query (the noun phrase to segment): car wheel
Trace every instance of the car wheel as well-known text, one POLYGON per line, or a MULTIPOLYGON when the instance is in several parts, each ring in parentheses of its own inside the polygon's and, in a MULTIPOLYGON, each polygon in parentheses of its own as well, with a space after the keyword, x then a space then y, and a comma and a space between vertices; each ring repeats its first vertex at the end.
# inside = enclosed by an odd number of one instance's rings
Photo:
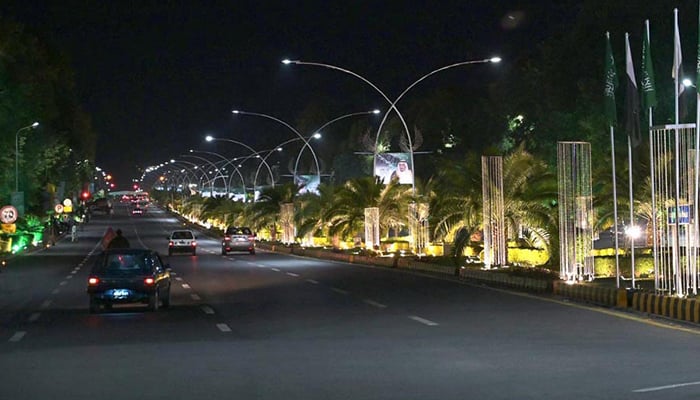
POLYGON ((159 307, 160 298, 159 297, 159 292, 157 289, 149 298, 149 302, 148 306, 151 311, 157 311, 159 307))
POLYGON ((170 306, 170 286, 169 286, 165 295, 162 300, 162 305, 165 309, 166 308, 170 306))
POLYGON ((224 256, 227 255, 226 249, 222 247, 221 254, 222 255, 224 256))
POLYGON ((97 313, 100 311, 100 305, 97 301, 94 296, 90 296, 89 308, 89 312, 92 314, 97 313))
POLYGON ((255 255, 256 254, 255 250, 251 250, 250 253, 251 255, 255 255))

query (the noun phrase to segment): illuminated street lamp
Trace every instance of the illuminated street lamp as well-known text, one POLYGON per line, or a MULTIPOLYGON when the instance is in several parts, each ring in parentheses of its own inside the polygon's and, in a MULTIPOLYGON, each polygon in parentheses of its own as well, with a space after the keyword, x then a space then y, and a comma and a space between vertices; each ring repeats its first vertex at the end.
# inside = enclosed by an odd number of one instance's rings
POLYGON ((39 122, 35 122, 30 125, 20 128, 16 133, 16 145, 15 154, 16 158, 15 163, 15 192, 19 191, 19 147, 19 135, 21 131, 26 130, 33 129, 39 126, 39 122))
POLYGON ((625 228, 625 232, 626 236, 630 239, 631 247, 631 266, 632 284, 632 288, 635 288, 635 240, 641 237, 641 230, 639 226, 635 225, 631 225, 625 228))

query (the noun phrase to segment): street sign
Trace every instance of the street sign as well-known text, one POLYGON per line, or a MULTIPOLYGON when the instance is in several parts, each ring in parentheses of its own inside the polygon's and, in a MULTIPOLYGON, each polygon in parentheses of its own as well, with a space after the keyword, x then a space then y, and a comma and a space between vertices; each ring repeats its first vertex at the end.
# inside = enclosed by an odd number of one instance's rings
POLYGON ((18 215, 18 210, 14 206, 8 205, 0 208, 0 222, 6 224, 10 224, 14 223, 17 219, 18 215))
POLYGON ((64 208, 63 205, 59 204, 56 204, 54 208, 54 211, 58 214, 64 213, 63 212, 64 208))

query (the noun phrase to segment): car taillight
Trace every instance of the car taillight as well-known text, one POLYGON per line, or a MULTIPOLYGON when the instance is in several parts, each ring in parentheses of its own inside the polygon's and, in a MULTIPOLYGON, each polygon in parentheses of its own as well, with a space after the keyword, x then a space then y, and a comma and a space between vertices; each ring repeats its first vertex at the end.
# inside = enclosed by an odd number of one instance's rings
POLYGON ((169 241, 169 247, 172 247, 174 244, 172 241, 169 241))
POLYGON ((97 285, 99 283, 99 279, 96 277, 90 277, 88 280, 88 284, 92 286, 97 285))
POLYGON ((144 279, 144 283, 147 285, 153 285, 155 281, 154 278, 150 277, 148 277, 144 279))
POLYGON ((231 237, 229 236, 225 236, 224 239, 226 241, 230 241, 231 239, 231 237))
POLYGON ((191 244, 192 247, 196 247, 197 245, 196 241, 192 241, 191 244))

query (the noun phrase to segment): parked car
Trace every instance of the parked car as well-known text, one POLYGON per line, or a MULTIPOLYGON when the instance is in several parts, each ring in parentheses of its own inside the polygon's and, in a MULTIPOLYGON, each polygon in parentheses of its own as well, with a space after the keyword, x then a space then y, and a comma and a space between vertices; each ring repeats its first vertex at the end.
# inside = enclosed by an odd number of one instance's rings
POLYGON ((247 227, 228 227, 225 232, 224 237, 222 241, 221 254, 224 255, 231 251, 246 251, 251 254, 255 254, 255 234, 247 227))
POLYGON ((176 230, 171 233, 168 237, 169 244, 168 245, 168 254, 169 256, 176 252, 186 252, 190 253, 194 256, 196 255, 197 245, 196 238, 193 232, 189 230, 176 230))
POLYGON ((169 265, 164 263, 158 253, 149 249, 120 248, 106 250, 99 255, 89 275, 87 285, 87 293, 89 297, 89 312, 94 313, 99 312, 102 308, 111 309, 113 304, 138 303, 147 304, 150 310, 157 311, 162 303, 162 307, 168 307, 170 303, 170 295, 171 281, 169 265))

